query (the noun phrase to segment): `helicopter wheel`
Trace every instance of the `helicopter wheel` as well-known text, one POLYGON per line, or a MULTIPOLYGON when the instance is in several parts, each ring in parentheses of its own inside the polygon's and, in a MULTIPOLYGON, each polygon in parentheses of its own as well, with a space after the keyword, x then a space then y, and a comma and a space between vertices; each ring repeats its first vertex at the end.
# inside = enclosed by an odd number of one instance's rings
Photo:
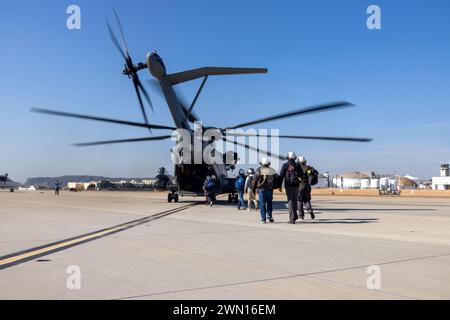
POLYGON ((234 194, 234 203, 238 203, 239 199, 238 198, 238 194, 234 194))
POLYGON ((173 199, 174 199, 172 194, 170 192, 168 195, 168 202, 171 203, 173 199))
POLYGON ((178 194, 174 194, 173 197, 175 203, 178 203, 179 201, 179 195, 178 194))
POLYGON ((233 202, 233 198, 232 194, 228 194, 228 203, 232 203, 233 202))

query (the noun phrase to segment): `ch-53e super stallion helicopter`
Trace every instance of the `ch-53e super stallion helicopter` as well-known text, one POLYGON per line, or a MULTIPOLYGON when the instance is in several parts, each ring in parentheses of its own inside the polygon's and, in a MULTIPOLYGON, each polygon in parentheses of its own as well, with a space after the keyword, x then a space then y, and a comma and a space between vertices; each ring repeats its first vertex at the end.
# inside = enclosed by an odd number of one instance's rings
POLYGON ((6 182, 10 181, 8 177, 8 174, 7 173, 3 175, 0 175, 0 185, 3 184, 3 185, 7 183, 6 182))
MULTIPOLYGON (((255 74, 262 74, 267 73, 268 69, 260 68, 205 67, 176 73, 168 74, 164 61, 156 51, 147 54, 146 61, 135 65, 130 57, 120 19, 116 12, 114 11, 121 37, 121 45, 117 39, 108 21, 106 23, 111 39, 125 61, 125 68, 122 73, 131 79, 139 102, 144 122, 137 122, 71 113, 45 109, 32 108, 32 111, 51 115, 91 120, 144 128, 151 130, 186 130, 192 134, 190 144, 194 144, 194 131, 189 124, 199 121, 193 110, 209 76, 218 75, 255 74), (174 126, 157 125, 149 123, 144 105, 142 94, 153 111, 153 105, 149 95, 143 86, 138 76, 138 71, 147 70, 154 78, 162 92, 173 119, 174 126), (190 106, 186 105, 175 91, 174 86, 199 78, 203 80, 190 106)), ((175 164, 173 180, 168 184, 168 202, 179 202, 179 195, 203 195, 203 182, 208 175, 215 175, 218 180, 218 194, 228 194, 228 202, 237 200, 234 184, 235 178, 229 177, 228 172, 233 169, 238 160, 238 154, 234 152, 222 156, 227 159, 224 163, 210 164, 204 162, 191 164, 181 161, 175 164)), ((221 128, 215 128, 221 135, 221 140, 228 143, 284 160, 285 158, 267 151, 262 150, 257 147, 230 139, 229 137, 261 137, 260 135, 252 134, 232 133, 233 130, 271 121, 319 112, 349 107, 354 105, 348 102, 341 101, 312 106, 280 114, 221 128)), ((171 139, 173 135, 165 135, 155 136, 151 135, 146 137, 120 140, 100 141, 96 142, 75 144, 77 146, 90 146, 119 143, 151 141, 171 139)), ((279 135, 278 138, 362 142, 368 142, 372 139, 361 138, 314 136, 279 135)), ((204 148, 210 144, 212 140, 206 141, 202 140, 201 144, 204 148)), ((202 130, 210 129, 213 127, 203 127, 202 130)), ((270 134, 263 137, 270 138, 270 134)), ((178 154, 182 158, 186 155, 178 154)))
POLYGON ((12 192, 14 192, 14 186, 8 186, 7 188, 7 183, 12 181, 9 179, 8 174, 7 172, 6 174, 0 175, 0 189, 10 188, 8 189, 12 192))

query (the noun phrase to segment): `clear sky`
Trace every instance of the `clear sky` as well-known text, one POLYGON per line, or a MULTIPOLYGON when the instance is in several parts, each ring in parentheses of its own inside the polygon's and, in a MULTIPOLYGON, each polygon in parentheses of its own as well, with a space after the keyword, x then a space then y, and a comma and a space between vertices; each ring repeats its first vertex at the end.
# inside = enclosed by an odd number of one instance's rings
MULTIPOLYGON (((164 60, 170 73, 204 66, 268 67, 269 75, 211 77, 195 109, 206 125, 226 126, 263 116, 323 102, 346 100, 357 104, 356 108, 274 122, 260 127, 280 128, 282 134, 327 135, 373 137, 374 142, 367 144, 299 141, 288 140, 281 143, 281 153, 293 150, 303 155, 320 170, 335 173, 353 170, 371 170, 388 173, 409 174, 424 178, 439 174, 439 164, 450 161, 450 18, 450 2, 446 0, 418 1, 409 0, 281 1, 173 1, 124 1, 88 0, 18 1, 3 2, 0 18, 1 57, 0 62, 0 172, 9 172, 12 179, 22 181, 31 176, 53 176, 67 174, 90 174, 110 176, 153 176, 159 166, 171 167, 169 155, 170 141, 82 148, 71 147, 70 143, 146 136, 147 130, 45 116, 28 112, 31 106, 141 121, 140 111, 130 81, 120 74, 124 64, 110 41, 105 24, 105 16, 113 21, 112 6, 116 8, 121 15, 129 47, 135 62, 144 60, 146 53, 156 48, 164 60), (68 30, 66 9, 69 4, 80 5, 82 14, 82 30, 68 30), (368 30, 366 9, 371 4, 379 5, 382 12, 382 30, 368 30)), ((150 89, 156 110, 150 117, 152 123, 173 124, 167 106, 150 89)), ((182 87, 185 96, 194 97, 196 82, 182 87)), ((143 81, 151 77, 143 71, 140 76, 143 81)))

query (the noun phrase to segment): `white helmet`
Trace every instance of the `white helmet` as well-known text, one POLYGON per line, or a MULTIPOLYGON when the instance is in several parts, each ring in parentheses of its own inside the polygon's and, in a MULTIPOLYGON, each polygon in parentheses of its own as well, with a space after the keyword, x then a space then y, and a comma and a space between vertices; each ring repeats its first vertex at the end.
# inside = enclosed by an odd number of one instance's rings
POLYGON ((269 158, 264 157, 263 159, 262 157, 260 164, 264 166, 269 166, 271 163, 269 158))
POLYGON ((302 156, 300 157, 298 158, 300 159, 298 159, 300 163, 306 164, 307 162, 307 160, 302 156))
POLYGON ((297 157, 295 153, 293 152, 289 152, 287 155, 287 159, 290 160, 295 160, 297 157))

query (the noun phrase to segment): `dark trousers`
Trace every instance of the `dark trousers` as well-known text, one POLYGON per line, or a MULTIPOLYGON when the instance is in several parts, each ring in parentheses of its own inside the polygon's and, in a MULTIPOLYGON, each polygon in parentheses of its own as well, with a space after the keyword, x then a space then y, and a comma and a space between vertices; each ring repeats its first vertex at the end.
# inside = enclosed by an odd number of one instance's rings
POLYGON ((59 195, 59 189, 55 189, 55 195, 59 195))
POLYGON ((267 218, 272 218, 273 204, 273 190, 269 190, 261 189, 263 190, 259 190, 259 201, 260 209, 261 221, 266 221, 267 218))
POLYGON ((311 203, 311 186, 309 185, 301 185, 299 191, 299 198, 298 205, 299 211, 302 216, 304 215, 304 204, 309 214, 311 214, 313 211, 311 203))
POLYGON ((299 190, 299 187, 287 187, 285 188, 288 202, 289 212, 289 217, 290 221, 294 221, 298 220, 298 216, 297 212, 298 208, 299 190))
POLYGON ((215 193, 206 193, 206 201, 208 206, 212 201, 213 203, 217 200, 216 199, 215 193))
POLYGON ((300 215, 304 215, 305 214, 304 210, 304 206, 305 206, 307 211, 309 214, 313 213, 312 204, 311 206, 311 201, 303 202, 299 201, 298 203, 300 214, 300 215))

